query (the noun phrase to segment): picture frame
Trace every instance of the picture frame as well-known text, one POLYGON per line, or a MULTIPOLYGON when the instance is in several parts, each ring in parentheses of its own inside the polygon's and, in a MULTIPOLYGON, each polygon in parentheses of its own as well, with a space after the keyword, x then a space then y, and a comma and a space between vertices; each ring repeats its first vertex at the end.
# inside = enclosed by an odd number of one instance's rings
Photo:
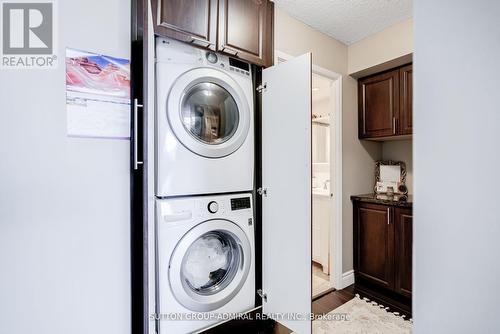
POLYGON ((408 189, 406 185, 406 176, 407 172, 405 163, 401 161, 385 160, 376 161, 375 168, 375 175, 374 194, 385 194, 389 195, 394 194, 401 195, 401 194, 405 195, 408 193, 408 189), (392 187, 392 192, 390 188, 390 187, 392 187))

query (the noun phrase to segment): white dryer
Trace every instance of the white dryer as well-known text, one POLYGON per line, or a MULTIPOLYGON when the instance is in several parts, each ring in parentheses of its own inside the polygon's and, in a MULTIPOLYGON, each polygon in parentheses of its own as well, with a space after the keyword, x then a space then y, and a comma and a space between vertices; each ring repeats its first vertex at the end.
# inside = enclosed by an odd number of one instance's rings
POLYGON ((156 108, 157 140, 156 196, 165 197, 248 191, 253 190, 254 176, 254 162, 253 87, 250 65, 242 61, 209 51, 202 50, 170 39, 158 38, 156 50, 156 69, 157 95, 156 108))
POLYGON ((179 334, 197 331, 220 322, 228 314, 248 311, 255 307, 255 269, 254 228, 252 195, 248 193, 231 195, 187 197, 171 199, 158 199, 156 205, 157 251, 157 306, 160 334, 173 333, 179 334))

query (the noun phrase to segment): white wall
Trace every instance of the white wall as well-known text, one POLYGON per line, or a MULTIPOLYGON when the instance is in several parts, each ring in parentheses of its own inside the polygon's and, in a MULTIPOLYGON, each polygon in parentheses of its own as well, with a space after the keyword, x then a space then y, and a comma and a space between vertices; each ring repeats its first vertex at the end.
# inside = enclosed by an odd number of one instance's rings
POLYGON ((499 187, 500 156, 499 152, 500 114, 497 91, 500 84, 500 24, 500 5, 499 1, 433 0, 415 0, 415 33, 414 76, 415 80, 414 121, 415 130, 414 147, 415 189, 414 224, 414 285, 413 312, 416 334, 439 333, 500 333, 500 327, 498 283, 500 279, 500 244, 499 187))
POLYGON ((386 62, 413 52, 413 20, 409 19, 393 25, 373 35, 367 37, 348 46, 348 73, 351 74, 386 62))
POLYGON ((382 150, 379 143, 359 141, 357 137, 357 81, 347 75, 347 46, 340 42, 316 30, 293 18, 276 6, 275 15, 275 49, 293 56, 297 56, 312 51, 314 64, 343 75, 343 91, 342 95, 343 113, 343 192, 342 196, 343 208, 343 272, 353 269, 353 238, 352 233, 353 219, 352 204, 350 200, 351 195, 371 192, 373 188, 374 176, 374 161, 380 159, 382 155, 382 150))
MULTIPOLYGON (((330 128, 328 124, 316 123, 312 122, 312 163, 328 163, 330 158, 330 128)), ((312 111, 313 115, 317 115, 319 117, 328 117, 333 112, 334 104, 333 98, 315 99, 313 95, 312 102, 312 111)), ((313 165, 313 176, 315 171, 313 165)), ((330 179, 329 172, 327 179, 330 179)))
POLYGON ((130 51, 130 0, 57 1, 59 26, 58 36, 59 66, 56 70, 0 70, 0 150, 2 157, 0 174, 0 333, 19 334, 83 334, 94 333, 123 334, 130 333, 130 290, 129 141, 66 138, 64 49, 69 47, 128 58, 130 51))
MULTIPOLYGON (((390 61, 413 52, 413 20, 409 19, 391 26, 373 35, 369 36, 362 40, 348 46, 348 73, 353 73, 365 70, 390 61)), ((405 140, 401 141, 388 141, 380 143, 382 151, 382 159, 387 160, 393 160, 405 162, 407 169, 407 185, 410 195, 413 191, 412 140, 405 140)))

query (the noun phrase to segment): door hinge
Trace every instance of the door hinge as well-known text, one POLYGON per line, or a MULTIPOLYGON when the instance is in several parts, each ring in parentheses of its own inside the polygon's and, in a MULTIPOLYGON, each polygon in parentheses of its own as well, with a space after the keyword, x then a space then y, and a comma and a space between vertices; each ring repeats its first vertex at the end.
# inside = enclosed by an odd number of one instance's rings
POLYGON ((257 193, 262 196, 267 197, 267 188, 261 188, 263 187, 257 189, 257 193))
POLYGON ((256 89, 259 93, 265 92, 267 89, 267 83, 262 83, 264 84, 259 85, 256 89))
POLYGON ((258 289, 257 292, 257 294, 261 297, 264 302, 267 302, 267 294, 263 292, 263 290, 262 289, 258 289))

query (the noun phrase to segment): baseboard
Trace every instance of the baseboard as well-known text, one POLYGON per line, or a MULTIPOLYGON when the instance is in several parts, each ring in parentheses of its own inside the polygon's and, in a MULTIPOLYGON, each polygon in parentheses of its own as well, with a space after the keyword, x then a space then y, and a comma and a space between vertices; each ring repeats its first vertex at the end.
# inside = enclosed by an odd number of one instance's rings
POLYGON ((355 280, 354 273, 353 269, 349 271, 345 272, 342 275, 342 287, 344 288, 354 284, 355 280))

